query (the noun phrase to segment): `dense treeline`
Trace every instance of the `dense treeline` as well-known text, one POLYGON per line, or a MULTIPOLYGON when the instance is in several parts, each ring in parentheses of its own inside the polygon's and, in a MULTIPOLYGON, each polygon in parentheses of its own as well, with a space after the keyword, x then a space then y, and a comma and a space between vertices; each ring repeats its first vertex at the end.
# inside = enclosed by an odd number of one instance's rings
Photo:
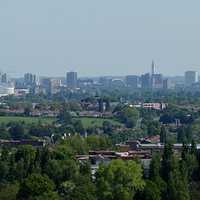
MULTIPOLYGON (((80 163, 76 160, 75 154, 82 154, 87 152, 87 148, 85 141, 80 137, 75 137, 53 148, 34 149, 32 146, 23 146, 16 149, 11 149, 3 148, 1 152, 0 163, 0 199, 18 199, 22 200, 35 199, 69 199, 80 200, 84 199, 91 200, 101 199, 102 192, 105 191, 104 195, 105 199, 115 199, 116 195, 120 195, 118 199, 124 199, 128 194, 131 198, 138 190, 143 188, 144 182, 142 179, 142 169, 140 165, 135 162, 131 161, 126 164, 122 161, 118 160, 111 162, 111 164, 107 166, 101 166, 97 174, 95 180, 91 173, 90 164, 86 162, 80 163), (113 188, 113 184, 116 180, 118 183, 118 188, 113 188), (126 181, 126 189, 123 187, 126 181)), ((97 146, 98 144, 94 145, 94 140, 90 139, 89 144, 97 146)))
MULTIPOLYGON (((90 162, 78 162, 76 158, 76 154, 85 154, 94 145, 98 151, 98 138, 87 141, 80 137, 76 136, 53 147, 39 149, 35 149, 30 146, 24 146, 17 148, 1 148, 0 165, 0 199, 14 199, 27 200, 31 199, 74 200, 139 200, 182 200, 199 199, 200 195, 198 190, 200 178, 200 156, 194 143, 190 146, 184 144, 181 155, 173 153, 172 144, 166 144, 163 154, 155 154, 151 162, 149 172, 149 176, 144 176, 141 164, 137 161, 133 161, 113 160, 107 165, 100 164, 99 168, 96 174, 91 173, 90 162)), ((103 148, 101 147, 105 144, 99 145, 99 149, 103 148)))

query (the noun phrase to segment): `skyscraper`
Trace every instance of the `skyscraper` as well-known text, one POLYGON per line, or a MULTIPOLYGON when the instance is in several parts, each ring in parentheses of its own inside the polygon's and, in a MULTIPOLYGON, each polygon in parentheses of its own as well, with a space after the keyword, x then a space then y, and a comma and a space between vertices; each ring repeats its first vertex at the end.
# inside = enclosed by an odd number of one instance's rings
POLYGON ((45 78, 41 79, 41 85, 43 88, 45 93, 50 95, 54 94, 59 93, 61 84, 61 80, 60 79, 50 78, 45 78))
POLYGON ((141 85, 142 89, 147 89, 151 88, 151 77, 149 73, 145 74, 144 73, 141 77, 141 85))
POLYGON ((71 89, 76 89, 77 87, 77 81, 78 83, 77 78, 78 80, 77 76, 77 72, 67 72, 66 80, 67 84, 67 87, 71 89))
POLYGON ((37 80, 36 79, 36 75, 30 73, 26 73, 24 76, 24 84, 27 86, 31 86, 31 87, 36 85, 37 80))
POLYGON ((163 75, 161 74, 153 74, 151 80, 152 78, 152 88, 155 89, 162 89, 163 87, 163 75))
POLYGON ((133 88, 138 88, 139 86, 139 77, 135 75, 128 75, 127 77, 126 75, 125 82, 126 80, 126 85, 133 88))
POLYGON ((185 85, 187 86, 191 86, 193 84, 198 82, 198 72, 196 71, 186 71, 185 74, 185 85))
POLYGON ((4 83, 8 83, 8 77, 6 73, 2 74, 1 78, 1 82, 4 83))

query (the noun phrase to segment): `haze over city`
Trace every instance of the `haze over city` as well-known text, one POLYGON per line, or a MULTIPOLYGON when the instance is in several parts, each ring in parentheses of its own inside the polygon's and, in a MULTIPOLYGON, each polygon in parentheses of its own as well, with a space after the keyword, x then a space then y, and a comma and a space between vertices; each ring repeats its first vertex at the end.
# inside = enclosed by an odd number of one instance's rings
POLYGON ((140 74, 149 71, 152 59, 156 61, 158 72, 168 75, 183 75, 184 71, 189 70, 199 70, 200 59, 199 54, 200 38, 199 40, 200 31, 199 10, 200 2, 196 1, 174 1, 170 0, 166 2, 156 0, 148 1, 141 1, 129 0, 125 1, 108 0, 95 1, 90 0, 80 1, 82 0, 73 1, 63 0, 57 1, 45 0, 41 1, 37 0, 33 1, 17 0, 19 1, 0 1, 0 24, 1 28, 0 33, 0 68, 14 76, 22 75, 26 71, 39 75, 60 76, 65 75, 66 71, 74 70, 79 72, 80 76, 115 75, 140 74))

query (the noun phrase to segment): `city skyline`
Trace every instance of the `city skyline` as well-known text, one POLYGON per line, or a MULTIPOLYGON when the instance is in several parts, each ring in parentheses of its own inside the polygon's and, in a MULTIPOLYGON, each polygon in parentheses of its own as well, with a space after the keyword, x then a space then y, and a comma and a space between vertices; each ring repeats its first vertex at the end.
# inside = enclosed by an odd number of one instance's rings
MULTIPOLYGON (((94 74, 96 75, 91 74, 85 75, 85 76, 80 73, 80 71, 74 70, 65 70, 58 74, 48 74, 48 70, 47 72, 43 74, 39 73, 35 73, 32 71, 24 71, 19 73, 8 71, 0 69, 0 73, 5 73, 9 75, 10 77, 17 78, 23 77, 26 73, 30 73, 35 75, 39 77, 66 77, 66 73, 75 72, 79 74, 77 75, 81 78, 85 78, 100 77, 123 77, 127 76, 132 75, 140 76, 148 73, 151 74, 155 73, 156 74, 161 74, 165 76, 166 77, 183 77, 185 76, 185 72, 189 71, 193 71, 198 73, 200 76, 200 69, 198 70, 193 69, 195 68, 188 68, 184 71, 181 71, 181 69, 179 74, 163 74, 159 67, 155 61, 156 60, 152 60, 149 66, 149 70, 148 68, 147 71, 142 71, 138 73, 128 73, 124 72, 124 74, 103 74, 94 74), (154 64, 154 68, 153 66, 154 64)), ((193 65, 200 68, 200 65, 193 65)))

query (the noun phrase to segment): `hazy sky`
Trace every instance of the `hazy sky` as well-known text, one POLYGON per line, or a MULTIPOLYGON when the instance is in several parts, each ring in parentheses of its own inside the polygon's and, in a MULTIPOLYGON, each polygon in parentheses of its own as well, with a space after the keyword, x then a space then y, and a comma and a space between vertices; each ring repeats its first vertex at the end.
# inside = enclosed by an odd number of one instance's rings
POLYGON ((169 0, 165 1, 159 0, 0 0, 0 68, 8 72, 12 75, 18 75, 24 72, 31 72, 41 75, 51 75, 62 76, 69 70, 77 70, 81 76, 140 74, 150 70, 151 60, 154 59, 158 66, 156 70, 168 75, 184 74, 182 73, 188 69, 200 70, 200 64, 200 0, 169 0))

